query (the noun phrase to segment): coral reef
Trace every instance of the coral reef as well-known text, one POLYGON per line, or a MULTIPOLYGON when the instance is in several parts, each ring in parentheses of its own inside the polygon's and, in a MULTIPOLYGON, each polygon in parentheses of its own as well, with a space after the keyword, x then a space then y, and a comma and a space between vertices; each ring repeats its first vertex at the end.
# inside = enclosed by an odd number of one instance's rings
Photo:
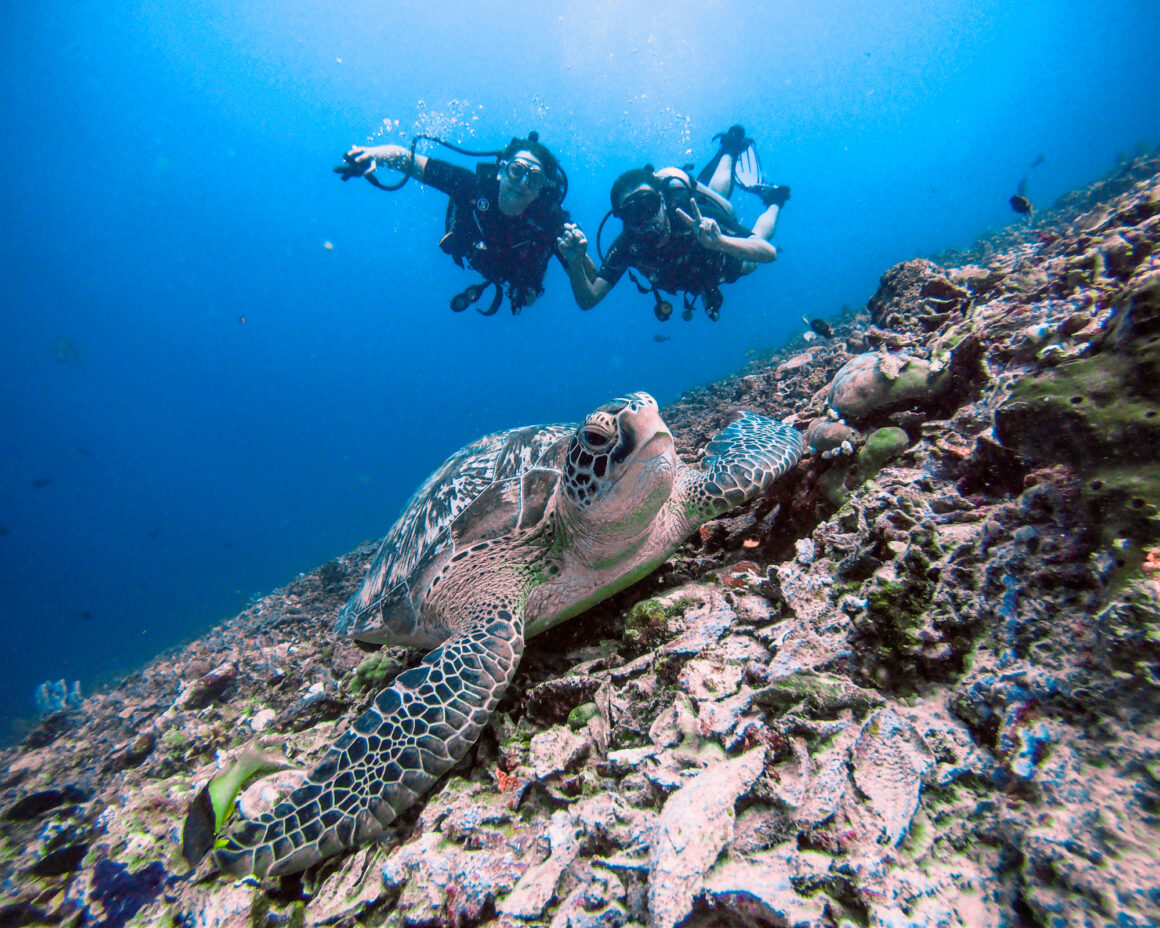
MULTIPOLYGON (((812 453, 772 493, 704 527, 657 572, 585 615, 530 641, 518 677, 474 750, 380 841, 268 885, 232 881, 178 857, 186 811, 211 776, 250 749, 306 767, 363 708, 378 686, 421 656, 394 648, 369 661, 328 629, 374 552, 369 544, 274 593, 180 652, 165 655, 129 679, 45 720, 25 744, 0 756, 0 924, 239 926, 693 926, 1146 926, 1160 924, 1160 260, 1160 158, 1149 156, 1036 216, 1037 224, 1000 231, 969 253, 906 262, 888 271, 869 307, 835 322, 833 339, 798 338, 729 379, 690 392, 663 412, 687 461, 742 408, 808 426, 812 453)), ((244 801, 269 802, 269 783, 259 780, 244 801)))
POLYGON ((79 681, 74 681, 71 688, 64 679, 54 681, 44 681, 37 688, 35 694, 35 703, 39 712, 43 714, 50 714, 80 708, 83 703, 83 697, 79 681))

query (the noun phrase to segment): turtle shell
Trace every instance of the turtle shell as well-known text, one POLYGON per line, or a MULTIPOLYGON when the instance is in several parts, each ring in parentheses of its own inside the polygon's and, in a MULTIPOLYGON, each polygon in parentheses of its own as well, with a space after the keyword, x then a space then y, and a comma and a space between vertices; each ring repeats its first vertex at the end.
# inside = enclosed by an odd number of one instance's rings
POLYGON ((485 436, 454 453, 419 487, 385 537, 360 588, 340 613, 336 631, 362 641, 430 647, 444 641, 450 630, 424 612, 423 596, 426 586, 420 581, 434 562, 441 563, 472 542, 537 525, 559 480, 564 455, 575 425, 527 426, 485 436))

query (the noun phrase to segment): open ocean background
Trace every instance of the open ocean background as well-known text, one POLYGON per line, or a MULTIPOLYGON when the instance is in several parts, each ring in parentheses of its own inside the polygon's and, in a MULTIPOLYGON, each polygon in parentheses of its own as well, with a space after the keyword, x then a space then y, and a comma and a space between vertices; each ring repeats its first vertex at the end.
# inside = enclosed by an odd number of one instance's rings
MULTIPOLYGON (((1042 207, 1160 139, 1160 3, 1138 0, 1094 5, 1066 0, 857 0, 853 2, 440 2, 350 3, 80 0, 63 4, 9 0, 0 14, 0 202, 5 226, 0 248, 0 740, 15 738, 35 719, 34 690, 43 679, 79 680, 86 692, 236 613, 251 599, 386 531, 413 489, 448 453, 486 431, 538 422, 574 421, 615 394, 646 388, 664 405, 689 388, 721 377, 803 329, 800 320, 863 304, 892 263, 970 243, 986 229, 1019 220, 1007 202, 1026 175, 1028 196, 1042 207), (768 180, 793 187, 776 236, 781 260, 726 289, 721 321, 659 322, 627 278, 592 312, 578 311, 560 265, 550 265, 544 297, 520 316, 449 312, 448 299, 476 279, 438 251, 446 198, 413 182, 392 195, 330 173, 349 146, 434 132, 468 148, 493 149, 536 128, 571 177, 567 206, 594 243, 612 179, 640 163, 703 165, 715 149, 710 137, 737 121, 758 141, 768 180)), ((754 219, 758 201, 739 192, 733 199, 743 219, 754 219)))

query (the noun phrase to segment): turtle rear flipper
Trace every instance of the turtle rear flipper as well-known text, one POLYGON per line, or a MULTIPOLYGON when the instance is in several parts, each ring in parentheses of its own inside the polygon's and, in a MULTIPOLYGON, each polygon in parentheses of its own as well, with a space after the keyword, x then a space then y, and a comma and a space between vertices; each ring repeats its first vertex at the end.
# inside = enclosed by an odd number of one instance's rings
POLYGON ((702 522, 743 504, 765 490, 794 466, 805 449, 804 435, 792 427, 760 415, 745 413, 708 443, 701 471, 688 470, 689 485, 684 488, 691 517, 702 522))
POLYGON ((239 875, 276 876, 300 871, 325 858, 378 834, 463 756, 478 737, 514 675, 524 648, 523 618, 512 609, 492 600, 465 628, 428 655, 419 666, 405 672, 375 698, 374 704, 338 739, 306 779, 306 783, 265 813, 227 834, 214 854, 220 869, 239 875))

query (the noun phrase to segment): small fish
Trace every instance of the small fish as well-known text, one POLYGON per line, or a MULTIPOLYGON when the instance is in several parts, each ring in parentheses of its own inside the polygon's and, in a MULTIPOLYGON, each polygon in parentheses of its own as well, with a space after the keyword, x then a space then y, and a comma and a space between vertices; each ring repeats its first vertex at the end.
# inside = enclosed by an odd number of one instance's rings
POLYGON ((1041 164, 1045 161, 1045 157, 1041 152, 1031 163, 1029 167, 1034 168, 1041 164))
POLYGON ((1016 194, 1010 198, 1009 202, 1012 209, 1016 212, 1022 215, 1030 215, 1034 212, 1034 208, 1031 202, 1027 197, 1020 194, 1016 194))
POLYGON ((811 320, 803 315, 802 320, 817 334, 828 339, 833 337, 833 332, 831 327, 824 319, 818 318, 811 320))
POLYGON ((0 526, 0 538, 7 536, 9 533, 9 529, 5 526, 0 526))
POLYGON ((31 481, 30 484, 33 488, 42 489, 54 483, 52 478, 43 477, 41 478, 37 478, 31 481))
POLYGON ((93 613, 89 610, 83 610, 80 614, 80 619, 87 621, 91 621, 93 618, 93 613))
POLYGON ((245 325, 246 321, 246 317, 243 315, 239 315, 238 320, 239 324, 244 325, 245 325))
POLYGON ((653 340, 658 343, 666 342, 672 339, 672 336, 665 335, 657 333, 653 336, 653 340))
POLYGON ((83 456, 90 457, 96 457, 95 453, 88 449, 82 446, 77 446, 76 449, 77 453, 83 456))

